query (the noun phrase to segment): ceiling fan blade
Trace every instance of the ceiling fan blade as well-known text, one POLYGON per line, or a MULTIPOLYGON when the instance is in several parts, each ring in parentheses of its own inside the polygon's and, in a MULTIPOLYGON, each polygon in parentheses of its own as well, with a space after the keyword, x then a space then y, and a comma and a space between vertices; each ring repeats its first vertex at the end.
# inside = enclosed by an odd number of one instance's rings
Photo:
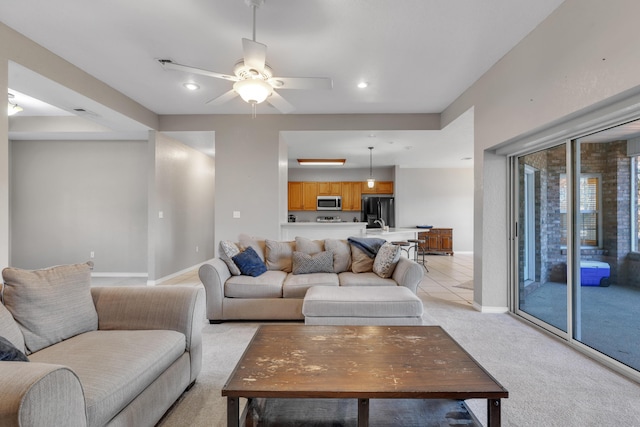
POLYGON ((239 95, 237 94, 233 89, 221 95, 206 102, 207 105, 211 105, 215 106, 220 105, 231 100, 237 96, 239 95))
POLYGON ((242 41, 243 46, 244 62, 245 66, 260 71, 264 70, 265 65, 266 57, 267 46, 263 44, 249 39, 243 38, 242 41))
POLYGON ((190 73, 198 74, 210 77, 218 78, 236 82, 239 79, 235 76, 224 74, 189 66, 184 65, 176 63, 170 60, 165 59, 161 59, 157 61, 159 61, 163 68, 168 69, 180 71, 190 73))
POLYGON ((323 90, 332 89, 333 85, 332 79, 328 78, 302 77, 273 77, 268 80, 276 89, 302 89, 323 90))
POLYGON ((282 113, 285 114, 289 113, 295 110, 295 107, 287 101, 274 90, 271 95, 267 98, 267 102, 268 102, 282 113))

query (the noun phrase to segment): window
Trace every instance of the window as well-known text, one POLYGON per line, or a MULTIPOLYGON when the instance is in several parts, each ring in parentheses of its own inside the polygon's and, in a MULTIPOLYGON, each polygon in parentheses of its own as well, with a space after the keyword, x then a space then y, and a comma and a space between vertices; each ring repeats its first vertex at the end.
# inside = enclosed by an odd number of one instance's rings
MULTIPOLYGON (((580 198, 580 241, 582 247, 601 247, 602 244, 601 239, 602 220, 601 209, 601 178, 600 174, 581 174, 579 190, 580 198)), ((560 175, 560 212, 561 228, 563 232, 561 239, 561 244, 566 246, 567 215, 567 182, 565 173, 560 175)))

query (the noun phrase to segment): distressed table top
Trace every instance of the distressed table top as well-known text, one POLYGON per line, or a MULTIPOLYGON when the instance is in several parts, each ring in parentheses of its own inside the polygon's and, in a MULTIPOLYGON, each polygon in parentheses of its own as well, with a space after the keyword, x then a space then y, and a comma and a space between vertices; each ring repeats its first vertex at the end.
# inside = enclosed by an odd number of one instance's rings
POLYGON ((499 399, 508 397, 508 392, 451 337, 440 326, 314 326, 297 325, 264 325, 259 328, 222 390, 222 395, 230 397, 260 397, 359 398, 363 399, 384 398, 464 399, 473 398, 499 399))

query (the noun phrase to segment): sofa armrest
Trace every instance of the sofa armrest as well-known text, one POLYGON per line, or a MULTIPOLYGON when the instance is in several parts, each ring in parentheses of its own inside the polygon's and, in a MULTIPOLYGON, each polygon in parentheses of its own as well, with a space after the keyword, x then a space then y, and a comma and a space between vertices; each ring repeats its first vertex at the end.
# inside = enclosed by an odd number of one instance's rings
POLYGON ((224 283, 231 277, 228 267, 220 258, 216 258, 211 261, 204 264, 199 268, 199 277, 204 286, 206 294, 206 317, 212 322, 224 320, 223 315, 224 283))
POLYGON ((75 373, 68 368, 63 366, 43 363, 25 362, 1 362, 0 367, 0 425, 5 426, 83 426, 87 425, 84 394, 81 384, 75 373))
POLYGON ((191 380, 194 381, 201 368, 202 358, 202 331, 204 320, 204 290, 199 287, 172 285, 163 286, 97 287, 91 288, 93 299, 98 314, 98 330, 144 330, 155 329, 172 330, 183 333, 186 339, 186 351, 190 352, 191 362, 191 380))
POLYGON ((403 257, 401 257, 393 273, 392 278, 397 282, 399 286, 403 286, 409 288, 415 295, 417 292, 417 288, 424 276, 424 271, 422 266, 414 261, 403 257))

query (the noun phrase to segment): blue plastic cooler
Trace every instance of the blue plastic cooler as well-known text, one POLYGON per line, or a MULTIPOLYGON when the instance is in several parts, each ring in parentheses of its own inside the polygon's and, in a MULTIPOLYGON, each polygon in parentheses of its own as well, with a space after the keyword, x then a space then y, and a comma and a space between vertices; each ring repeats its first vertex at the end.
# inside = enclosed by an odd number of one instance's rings
POLYGON ((581 286, 609 286, 610 268, 608 263, 597 261, 581 261, 580 265, 581 267, 581 286))

